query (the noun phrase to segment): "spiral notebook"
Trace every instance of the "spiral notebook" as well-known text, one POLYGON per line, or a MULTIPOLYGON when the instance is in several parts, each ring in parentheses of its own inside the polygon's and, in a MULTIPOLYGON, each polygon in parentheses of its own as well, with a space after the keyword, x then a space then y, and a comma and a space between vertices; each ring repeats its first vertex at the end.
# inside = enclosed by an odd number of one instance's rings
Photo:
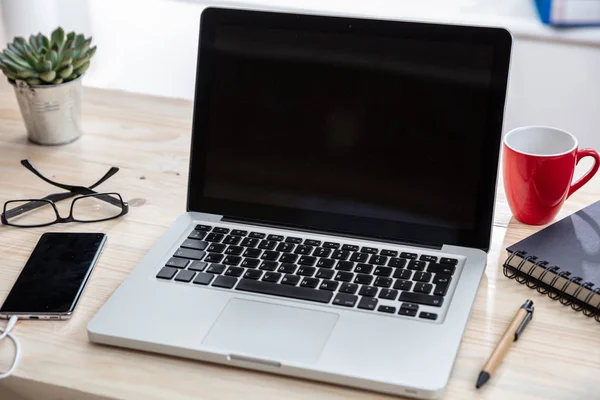
POLYGON ((574 310, 583 312, 587 317, 594 317, 600 323, 600 201, 591 205, 541 230, 535 234, 507 248, 509 255, 504 264, 504 275, 556 300, 567 306, 571 306, 574 310))

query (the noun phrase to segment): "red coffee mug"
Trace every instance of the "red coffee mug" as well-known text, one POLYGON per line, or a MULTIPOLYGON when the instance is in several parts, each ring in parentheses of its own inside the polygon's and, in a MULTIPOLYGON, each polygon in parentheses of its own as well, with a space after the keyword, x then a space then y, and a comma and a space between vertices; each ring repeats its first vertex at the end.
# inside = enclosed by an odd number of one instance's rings
POLYGON ((504 136, 503 172, 505 189, 509 205, 514 216, 523 223, 535 225, 547 224, 554 219, 566 199, 590 180, 598 170, 600 166, 600 155, 592 149, 578 149, 578 140, 568 132, 555 128, 535 126, 516 128, 504 136), (580 160, 587 156, 594 157, 594 165, 582 178, 572 184, 575 167, 580 160))

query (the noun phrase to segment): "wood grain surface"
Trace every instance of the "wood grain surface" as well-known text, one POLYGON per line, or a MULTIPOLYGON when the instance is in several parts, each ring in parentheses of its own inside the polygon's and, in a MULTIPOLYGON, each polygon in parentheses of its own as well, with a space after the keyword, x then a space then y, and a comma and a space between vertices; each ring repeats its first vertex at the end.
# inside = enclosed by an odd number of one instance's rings
MULTIPOLYGON (((348 388, 176 358, 96 345, 87 341, 86 324, 177 216, 185 210, 187 173, 192 115, 192 102, 86 88, 84 96, 83 138, 67 146, 41 147, 27 142, 24 126, 11 87, 0 78, 0 205, 9 199, 40 197, 57 191, 20 166, 19 160, 27 158, 42 172, 63 183, 89 185, 113 166, 121 168, 120 172, 100 186, 97 190, 118 191, 131 205, 130 213, 122 219, 93 224, 62 224, 47 228, 23 229, 0 226, 0 300, 4 299, 41 234, 47 231, 101 231, 109 234, 108 244, 70 321, 21 321, 14 330, 22 342, 23 354, 15 376, 0 382, 0 398, 62 399, 103 398, 148 399, 385 399, 394 397, 348 388)), ((504 277, 500 266, 505 257, 504 248, 541 228, 523 225, 513 220, 499 184, 492 243, 488 263, 445 396, 449 399, 591 399, 600 397, 596 381, 600 376, 600 324, 504 277), (477 392, 474 380, 517 310, 527 297, 534 300, 536 309, 534 319, 486 386, 477 392)), ((600 198, 600 175, 567 201, 560 216, 566 215, 600 198)), ((6 341, 0 344, 0 368, 5 370, 12 356, 13 347, 6 341)), ((62 204, 58 209, 65 214, 69 204, 62 204)))

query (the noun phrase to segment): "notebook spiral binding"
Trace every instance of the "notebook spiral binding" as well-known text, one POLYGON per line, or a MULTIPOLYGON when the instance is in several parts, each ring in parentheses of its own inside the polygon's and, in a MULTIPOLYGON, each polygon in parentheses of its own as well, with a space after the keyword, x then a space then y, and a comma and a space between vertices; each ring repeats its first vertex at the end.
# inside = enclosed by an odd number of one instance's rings
POLYGON ((582 282, 582 278, 577 276, 571 276, 571 273, 567 271, 561 271, 559 266, 550 266, 547 261, 541 260, 532 255, 528 255, 526 251, 515 251, 508 257, 503 265, 503 273, 508 279, 513 279, 521 284, 525 284, 528 288, 536 290, 543 295, 545 294, 552 299, 557 301, 566 306, 571 306, 572 309, 579 312, 588 317, 593 317, 600 323, 600 301, 595 305, 590 302, 595 295, 600 296, 600 287, 594 288, 594 284, 590 282, 582 282), (531 275, 536 268, 542 268, 543 272, 536 279, 531 275), (579 296, 583 290, 590 291, 583 301, 579 296), (576 285, 577 289, 571 295, 567 292, 572 285, 576 285), (516 256, 521 259, 516 267, 511 263, 516 256), (553 277, 549 284, 545 281, 549 273, 553 277), (565 280, 564 284, 556 286, 561 277, 565 280), (523 269, 528 263, 532 263, 529 268, 523 269))

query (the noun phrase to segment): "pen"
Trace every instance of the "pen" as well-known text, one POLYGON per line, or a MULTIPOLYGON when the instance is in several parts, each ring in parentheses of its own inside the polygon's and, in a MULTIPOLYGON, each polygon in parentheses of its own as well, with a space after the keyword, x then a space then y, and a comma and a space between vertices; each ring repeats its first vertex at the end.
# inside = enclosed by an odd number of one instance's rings
POLYGON ((523 331, 532 318, 534 309, 533 302, 530 300, 526 300, 525 302, 517 312, 510 324, 481 371, 477 380, 476 388, 479 388, 485 384, 494 373, 496 369, 500 364, 507 353, 513 341, 517 341, 523 331))

